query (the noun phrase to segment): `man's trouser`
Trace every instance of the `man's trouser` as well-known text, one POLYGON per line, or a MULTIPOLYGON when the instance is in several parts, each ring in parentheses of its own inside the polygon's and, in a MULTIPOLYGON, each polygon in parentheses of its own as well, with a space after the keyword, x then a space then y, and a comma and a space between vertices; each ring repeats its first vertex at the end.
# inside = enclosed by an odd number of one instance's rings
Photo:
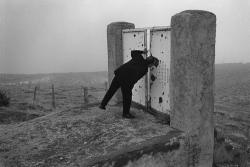
POLYGON ((117 90, 121 87, 122 94, 123 98, 123 114, 125 114, 129 113, 131 104, 132 96, 132 88, 131 88, 128 86, 124 86, 119 83, 117 76, 115 76, 112 81, 110 86, 103 99, 101 103, 101 105, 105 107, 108 103, 109 101, 117 90))

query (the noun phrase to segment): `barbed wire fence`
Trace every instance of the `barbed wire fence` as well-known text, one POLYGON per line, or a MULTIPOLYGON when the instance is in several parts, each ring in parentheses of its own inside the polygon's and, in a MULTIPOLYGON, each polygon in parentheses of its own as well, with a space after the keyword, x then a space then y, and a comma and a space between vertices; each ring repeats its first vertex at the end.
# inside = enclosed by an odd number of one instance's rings
POLYGON ((64 87, 60 86, 56 87, 56 85, 52 83, 52 84, 46 87, 40 87, 40 85, 35 85, 32 92, 32 103, 33 105, 44 104, 51 104, 51 108, 55 109, 56 108, 61 106, 65 106, 70 105, 68 106, 76 105, 81 107, 82 108, 86 107, 86 106, 99 104, 104 95, 108 88, 108 83, 104 82, 101 87, 87 86, 71 86, 73 87, 67 86, 64 87))

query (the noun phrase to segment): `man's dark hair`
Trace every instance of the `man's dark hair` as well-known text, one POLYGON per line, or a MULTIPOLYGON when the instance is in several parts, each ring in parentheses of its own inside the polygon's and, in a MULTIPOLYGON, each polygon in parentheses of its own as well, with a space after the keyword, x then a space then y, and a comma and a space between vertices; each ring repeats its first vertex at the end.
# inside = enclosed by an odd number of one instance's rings
POLYGON ((148 65, 153 64, 156 68, 158 66, 159 62, 159 60, 155 57, 153 57, 152 55, 146 58, 146 60, 148 65))
POLYGON ((132 50, 131 53, 131 57, 138 56, 145 53, 145 51, 139 50, 132 50))

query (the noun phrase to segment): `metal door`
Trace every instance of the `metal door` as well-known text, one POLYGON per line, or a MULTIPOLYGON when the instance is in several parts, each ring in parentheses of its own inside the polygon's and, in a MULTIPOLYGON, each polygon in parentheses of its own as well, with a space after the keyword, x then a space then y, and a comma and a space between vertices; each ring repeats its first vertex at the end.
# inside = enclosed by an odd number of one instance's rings
POLYGON ((157 111, 158 111, 169 114, 170 108, 169 86, 170 64, 170 34, 171 32, 169 27, 165 27, 163 28, 159 28, 151 29, 150 32, 150 50, 153 56, 158 58, 160 60, 157 68, 153 67, 150 69, 149 80, 150 85, 149 92, 149 101, 151 108, 157 111))
MULTIPOLYGON (((128 30, 123 30, 122 34, 123 46, 123 61, 124 63, 128 62, 131 58, 131 50, 144 50, 147 46, 146 42, 147 40, 146 34, 146 29, 126 29, 128 30)), ((133 90, 132 91, 132 101, 144 106, 146 106, 147 92, 146 76, 145 76, 139 80, 134 86, 133 90)))

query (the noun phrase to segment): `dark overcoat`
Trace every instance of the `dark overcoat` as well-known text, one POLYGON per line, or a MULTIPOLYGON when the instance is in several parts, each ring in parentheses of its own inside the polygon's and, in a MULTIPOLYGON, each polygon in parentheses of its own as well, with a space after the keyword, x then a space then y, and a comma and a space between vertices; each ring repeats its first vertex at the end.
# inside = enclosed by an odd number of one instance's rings
POLYGON ((127 87, 132 89, 135 83, 146 74, 148 70, 148 66, 147 62, 143 57, 142 55, 131 55, 132 59, 126 63, 122 65, 114 71, 115 75, 117 78, 121 86, 127 87))

